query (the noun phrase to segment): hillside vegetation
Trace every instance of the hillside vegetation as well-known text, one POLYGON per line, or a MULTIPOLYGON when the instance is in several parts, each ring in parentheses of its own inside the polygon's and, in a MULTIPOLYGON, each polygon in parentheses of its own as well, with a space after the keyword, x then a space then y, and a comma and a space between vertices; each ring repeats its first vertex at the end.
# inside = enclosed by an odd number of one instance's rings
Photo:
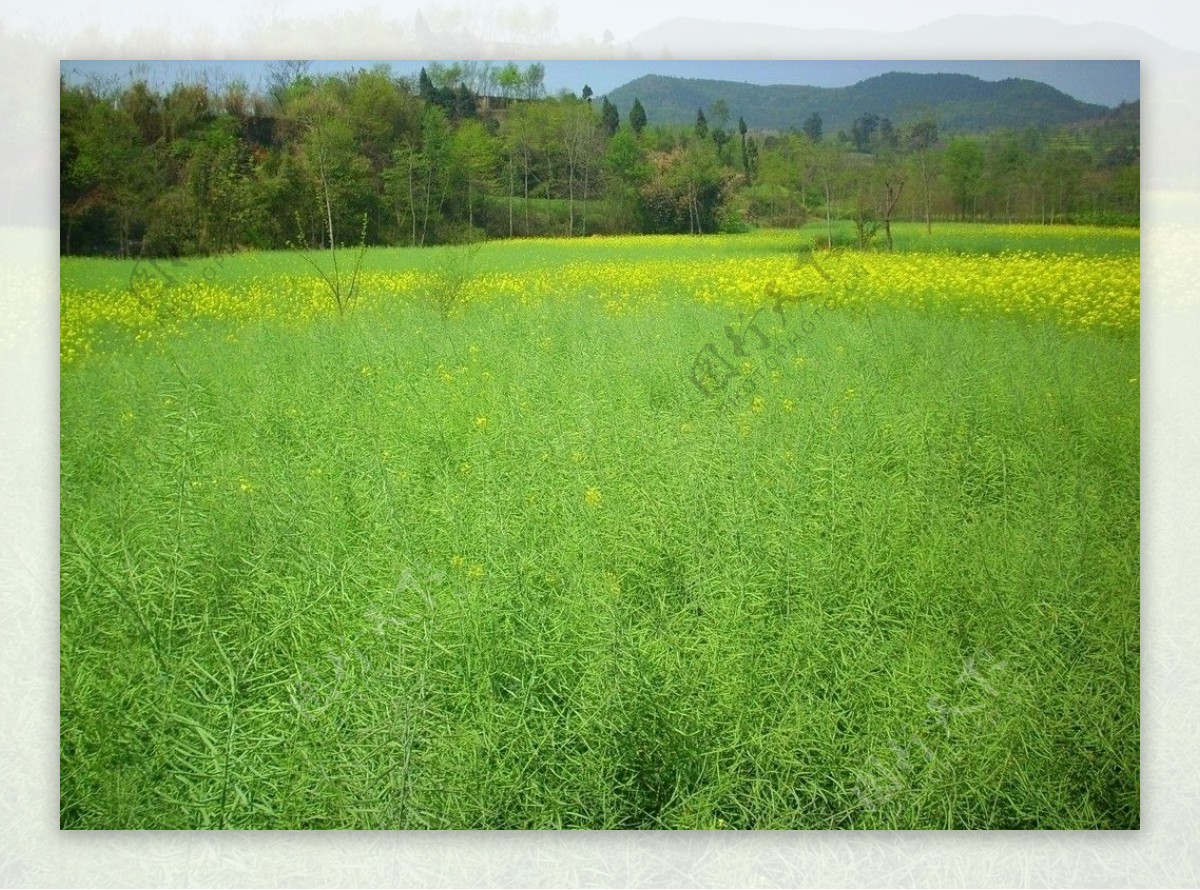
POLYGON ((936 119, 942 129, 953 134, 980 133, 1001 128, 1054 127, 1100 118, 1109 110, 1103 106, 1080 101, 1048 85, 1036 81, 1012 78, 993 82, 963 74, 926 74, 894 72, 869 78, 851 86, 831 88, 789 85, 764 85, 652 75, 641 77, 612 91, 608 97, 625 114, 637 97, 654 120, 667 124, 691 124, 698 107, 708 108, 722 98, 756 129, 781 131, 800 130, 810 114, 821 115, 827 132, 850 131, 854 121, 866 112, 889 118, 894 124, 908 124, 926 117, 936 119))

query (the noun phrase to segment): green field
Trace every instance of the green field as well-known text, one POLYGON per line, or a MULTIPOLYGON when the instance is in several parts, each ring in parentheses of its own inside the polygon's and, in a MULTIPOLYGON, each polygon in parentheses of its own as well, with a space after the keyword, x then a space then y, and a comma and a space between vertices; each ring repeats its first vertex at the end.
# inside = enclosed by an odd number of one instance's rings
POLYGON ((804 253, 824 228, 742 235, 509 242, 466 248, 368 249, 358 301, 340 318, 303 257, 277 252, 167 264, 173 280, 130 295, 134 261, 62 259, 60 824, 64 828, 1137 828, 1139 824, 1139 372, 1136 231, 1024 227, 900 226, 896 254, 804 253))

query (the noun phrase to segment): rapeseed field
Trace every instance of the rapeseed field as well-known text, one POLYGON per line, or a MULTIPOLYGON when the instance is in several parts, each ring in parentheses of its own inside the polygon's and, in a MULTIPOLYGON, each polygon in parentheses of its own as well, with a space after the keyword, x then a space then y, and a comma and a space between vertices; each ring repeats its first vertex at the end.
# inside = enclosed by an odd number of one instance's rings
POLYGON ((896 227, 896 251, 818 250, 823 227, 722 236, 533 240, 448 248, 367 250, 353 301, 343 317, 311 265, 289 252, 167 261, 62 260, 60 818, 63 828, 1135 828, 1139 826, 1139 266, 1136 230, 946 224, 896 227))

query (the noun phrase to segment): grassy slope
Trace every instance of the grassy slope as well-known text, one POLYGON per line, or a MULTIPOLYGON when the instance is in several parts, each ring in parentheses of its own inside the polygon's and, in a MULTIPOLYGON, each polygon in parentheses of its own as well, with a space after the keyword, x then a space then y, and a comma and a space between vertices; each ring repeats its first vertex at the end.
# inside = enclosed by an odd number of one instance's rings
POLYGON ((1045 325, 891 310, 863 317, 820 311, 779 372, 727 397, 705 399, 686 378, 698 346, 719 336, 729 313, 688 304, 646 316, 607 317, 588 297, 522 310, 491 304, 446 321, 416 306, 288 332, 262 325, 230 342, 191 334, 159 354, 141 351, 71 369, 62 384, 62 822, 65 827, 1135 827, 1138 823, 1138 413, 1136 340, 1045 325))

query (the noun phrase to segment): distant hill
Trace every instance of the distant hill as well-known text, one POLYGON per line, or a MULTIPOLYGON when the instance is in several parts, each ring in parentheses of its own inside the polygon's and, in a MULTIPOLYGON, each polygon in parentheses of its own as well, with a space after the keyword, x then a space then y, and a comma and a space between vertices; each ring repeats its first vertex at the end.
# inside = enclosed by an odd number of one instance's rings
POLYGON ((1042 82, 1013 78, 993 82, 962 74, 925 74, 892 72, 873 77, 848 87, 828 88, 790 85, 764 85, 652 75, 643 76, 609 93, 624 121, 636 97, 644 106, 650 124, 689 124, 695 122, 697 107, 708 111, 716 99, 723 99, 730 109, 732 126, 741 115, 752 129, 785 131, 799 128, 813 112, 820 113, 827 136, 842 130, 849 132, 854 120, 866 113, 873 113, 902 125, 931 113, 944 134, 970 133, 1002 128, 1023 128, 1029 126, 1059 126, 1102 118, 1110 109, 1105 106, 1082 102, 1042 82))

